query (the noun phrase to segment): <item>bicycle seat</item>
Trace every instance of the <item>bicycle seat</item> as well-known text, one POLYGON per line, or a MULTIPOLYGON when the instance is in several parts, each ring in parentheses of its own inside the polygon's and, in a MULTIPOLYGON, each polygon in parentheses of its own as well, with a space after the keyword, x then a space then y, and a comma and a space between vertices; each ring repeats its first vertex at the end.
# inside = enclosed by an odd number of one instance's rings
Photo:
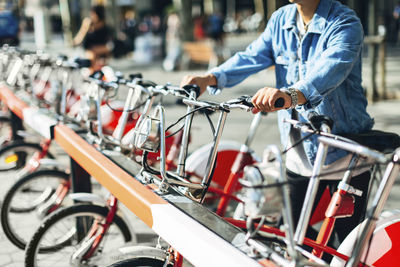
POLYGON ((371 130, 365 133, 353 134, 344 134, 343 136, 369 148, 374 149, 380 152, 385 153, 391 153, 398 147, 400 147, 400 136, 395 133, 386 132, 378 130, 371 130))

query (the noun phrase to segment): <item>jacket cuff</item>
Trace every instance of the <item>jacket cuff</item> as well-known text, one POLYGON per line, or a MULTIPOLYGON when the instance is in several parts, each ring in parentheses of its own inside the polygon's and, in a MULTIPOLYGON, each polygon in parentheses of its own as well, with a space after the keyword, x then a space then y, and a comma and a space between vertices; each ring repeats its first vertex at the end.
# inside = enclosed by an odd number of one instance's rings
POLYGON ((301 107, 305 109, 303 110, 313 109, 318 106, 323 99, 323 97, 311 82, 307 82, 307 81, 302 80, 297 82, 291 86, 290 87, 297 89, 303 94, 306 99, 306 103, 301 107))
POLYGON ((225 73, 221 71, 217 71, 216 69, 213 69, 206 73, 208 74, 212 74, 216 77, 218 89, 219 88, 223 89, 222 88, 226 87, 227 81, 227 77, 225 73))

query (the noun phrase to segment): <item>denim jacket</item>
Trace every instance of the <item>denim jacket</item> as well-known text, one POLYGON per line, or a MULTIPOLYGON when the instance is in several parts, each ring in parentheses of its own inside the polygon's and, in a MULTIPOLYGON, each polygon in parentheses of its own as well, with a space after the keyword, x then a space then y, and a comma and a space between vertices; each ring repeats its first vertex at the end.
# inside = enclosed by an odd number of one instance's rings
MULTIPOLYGON (((274 12, 264 32, 242 52, 238 52, 234 56, 218 67, 209 71, 216 76, 220 88, 233 86, 239 83, 252 74, 269 67, 275 64, 276 82, 276 88, 290 87, 300 90, 304 95, 307 101, 304 105, 296 107, 301 121, 306 121, 307 114, 312 111, 329 116, 334 122, 332 132, 338 134, 366 132, 373 127, 373 121, 366 111, 367 102, 361 83, 361 52, 363 41, 363 31, 360 21, 352 10, 334 0, 321 0, 305 35, 300 40, 296 23, 297 10, 295 4, 287 5, 274 12)), ((281 135, 281 142, 286 148, 291 125, 282 122, 284 118, 291 118, 292 110, 279 110, 278 115, 278 123, 281 135)), ((311 164, 313 164, 317 149, 317 137, 304 141, 304 149, 311 164)), ((331 148, 328 152, 326 164, 330 164, 346 155, 345 151, 331 148)))

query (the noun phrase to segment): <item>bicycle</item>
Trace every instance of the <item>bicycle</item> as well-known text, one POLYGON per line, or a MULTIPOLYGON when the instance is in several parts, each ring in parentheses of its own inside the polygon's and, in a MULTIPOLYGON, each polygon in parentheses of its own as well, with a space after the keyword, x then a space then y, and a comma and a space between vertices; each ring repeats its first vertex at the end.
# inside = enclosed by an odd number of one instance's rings
MULTIPOLYGON (((313 204, 315 200, 315 195, 313 192, 318 185, 319 175, 324 175, 314 165, 315 171, 309 185, 309 189, 307 193, 310 197, 305 200, 303 207, 302 215, 293 238, 296 242, 296 246, 305 244, 314 248, 313 254, 295 248, 313 261, 323 263, 319 258, 324 252, 335 256, 336 260, 335 264, 338 264, 337 258, 349 262, 349 266, 357 266, 359 261, 361 248, 352 253, 349 243, 354 242, 357 229, 353 230, 353 234, 349 235, 337 251, 330 249, 326 245, 332 232, 335 218, 350 216, 352 213, 352 207, 351 194, 361 194, 357 190, 353 188, 348 184, 351 176, 351 172, 356 168, 357 163, 356 158, 361 156, 374 159, 378 164, 387 163, 387 158, 382 154, 362 146, 349 139, 327 133, 320 133, 323 135, 319 139, 320 143, 319 162, 314 163, 320 165, 328 146, 332 146, 350 151, 354 155, 339 185, 338 190, 334 195, 326 212, 326 218, 324 224, 321 228, 316 242, 312 242, 304 237, 313 204), (347 253, 343 254, 344 250, 347 253), (353 257, 348 256, 353 255, 353 257)), ((351 137, 371 146, 376 142, 374 148, 381 150, 390 149, 392 144, 388 145, 378 141, 386 139, 391 135, 379 133, 374 135, 353 135, 351 137), (368 142, 368 136, 374 136, 375 140, 368 142), (378 147, 376 143, 380 144, 378 147)), ((246 186, 254 191, 261 190, 267 190, 275 185, 272 184, 265 184, 255 183, 261 179, 254 179, 255 169, 249 169, 245 175, 249 181, 246 186)), ((263 231, 284 237, 284 233, 275 229, 263 226, 261 223, 247 229, 251 230, 256 228, 259 232, 263 231)), ((307 132, 314 132, 304 124, 289 119, 289 122, 307 132)), ((385 174, 393 180, 398 173, 398 167, 396 171, 392 165, 391 173, 389 172, 385 174)), ((254 205, 264 207, 265 203, 253 203, 250 197, 248 200, 252 205, 247 208, 251 209, 254 205)), ((399 145, 399 137, 392 135, 393 144, 399 145)), ((380 198, 382 194, 377 194, 374 202, 385 202, 380 198)), ((369 224, 368 228, 371 232, 371 219, 368 215, 369 224)), ((391 219, 391 224, 395 224, 395 214, 391 219)), ((365 245, 367 238, 358 242, 365 245)), ((375 210, 373 215, 377 218, 379 212, 375 210)), ((368 264, 376 263, 366 261, 367 259, 363 257, 364 261, 368 264)), ((396 156, 400 150, 394 153, 395 157, 393 160, 397 161, 396 156)), ((262 191, 258 193, 262 195, 262 191)))
MULTIPOLYGON (((117 207, 117 200, 114 196, 110 195, 107 206, 101 206, 93 204, 79 205, 73 206, 58 210, 50 215, 44 222, 41 228, 36 232, 27 246, 26 259, 26 264, 31 265, 35 261, 40 261, 40 254, 37 255, 38 252, 55 252, 59 253, 58 249, 56 250, 50 249, 46 249, 46 245, 41 245, 42 240, 54 225, 61 221, 65 220, 66 216, 74 216, 79 215, 80 211, 91 212, 98 210, 102 210, 105 221, 101 224, 101 220, 98 220, 99 223, 87 226, 75 243, 79 246, 76 253, 71 256, 73 261, 76 262, 88 261, 92 259, 93 254, 99 252, 100 243, 104 245, 103 237, 107 234, 109 234, 109 227, 112 222, 117 222, 123 220, 116 215, 117 207), (58 214, 68 214, 64 216, 58 214)), ((92 138, 92 142, 100 146, 115 146, 119 139, 103 136, 100 125, 97 132, 91 132, 98 136, 98 141, 92 138)), ((97 199, 94 194, 72 194, 73 198, 89 200, 92 202, 97 199)), ((122 136, 124 121, 121 120, 113 136, 122 136)), ((60 244, 52 244, 48 247, 63 247, 63 249, 69 245, 73 245, 73 243, 66 243, 64 242, 60 244)), ((128 99, 132 97, 133 87, 129 95, 128 99)), ((78 228, 72 227, 76 231, 80 231, 78 228)), ((67 236, 71 229, 67 229, 67 236)), ((125 231, 129 229, 125 226, 125 231)), ((131 240, 126 239, 125 240, 126 242, 131 240)), ((46 255, 46 261, 47 259, 49 255, 46 255)), ((94 120, 97 118, 91 118, 94 120)), ((101 121, 99 123, 101 126, 101 121)))
MULTIPOLYGON (((148 142, 144 141, 143 138, 138 138, 141 136, 146 133, 144 128, 142 128, 146 123, 148 112, 145 111, 142 116, 139 120, 137 126, 137 137, 135 141, 135 147, 140 148, 138 149, 143 148, 142 145, 147 144, 145 150, 156 152, 150 146, 148 142)), ((165 184, 165 182, 172 183, 177 185, 184 186, 197 190, 201 188, 199 185, 196 185, 190 186, 190 183, 178 180, 176 180, 176 175, 173 181, 168 178, 167 177, 168 181, 164 180, 160 182, 165 184)), ((158 133, 159 136, 162 141, 161 142, 161 166, 165 165, 165 154, 166 150, 165 145, 165 135, 163 134, 158 133)), ((33 248, 29 250, 29 256, 27 256, 27 263, 26 261, 27 265, 29 261, 30 265, 35 259, 35 251, 37 251, 33 248)), ((31 240, 30 243, 35 244, 35 246, 41 247, 40 242, 41 237, 46 233, 42 233, 41 235, 37 236, 35 236, 36 241, 31 240)), ((156 107, 159 111, 160 116, 162 116, 163 112, 161 106, 156 107)), ((219 139, 221 132, 221 127, 219 127, 219 134, 215 137, 216 139, 215 140, 219 139)), ((157 90, 161 93, 166 93, 164 88, 160 88, 157 90)), ((239 104, 233 104, 232 102, 231 107, 240 106, 239 104)), ((213 157, 217 156, 216 155, 216 151, 216 150, 212 152, 213 157)), ((186 149, 182 148, 184 149, 181 149, 181 153, 185 153, 186 149)), ((161 186, 162 190, 167 190, 167 188, 163 186, 161 186)), ((211 174, 208 172, 204 175, 208 177, 211 174)), ((107 143, 107 139, 105 138, 103 139, 105 143, 107 143)), ((114 199, 116 198, 112 197, 108 200, 110 201, 114 199)), ((168 172, 168 175, 174 175, 170 172, 168 172)), ((190 114, 194 113, 189 111, 187 114, 190 114)), ((144 155, 144 162, 146 159, 146 155, 144 155)), ((159 131, 163 133, 166 131, 164 130, 159 131)), ((161 171, 161 176, 165 178, 165 175, 164 177, 161 171)), ((146 163, 144 166, 149 167, 146 163)), ((85 250, 85 254, 87 252, 86 248, 85 250)), ((182 93, 181 89, 178 90, 182 93)), ((221 118, 222 121, 225 118, 221 118)), ((210 105, 211 109, 213 106, 210 105)), ((213 108, 217 108, 216 106, 213 108)), ((225 107, 225 111, 226 113, 226 109, 225 107)), ((144 137, 145 139, 148 137, 144 137)), ((93 242, 92 245, 94 245, 93 242)), ((190 124, 185 124, 188 125, 190 124)), ((101 146, 101 141, 100 144, 101 146)), ((53 216, 52 214, 51 217, 53 216)), ((81 260, 83 259, 82 257, 81 260)))
MULTIPOLYGON (((22 130, 22 126, 21 119, 14 115, 11 118, 11 122, 12 126, 17 125, 12 129, 13 133, 13 137, 14 141, 9 140, 0 150, 0 165, 1 163, 0 171, 21 170, 18 176, 36 170, 41 163, 40 161, 46 157, 54 160, 54 156, 48 151, 51 141, 49 138, 44 140, 40 143, 33 143, 28 141, 24 141, 22 137, 31 136, 22 130)), ((31 120, 33 116, 40 115, 41 110, 32 109, 27 115, 26 122, 29 122, 29 117, 31 120)), ((54 107, 59 106, 61 96, 57 98, 54 94, 58 94, 56 91, 48 89, 47 91, 51 91, 52 99, 55 99, 54 107)), ((74 64, 69 63, 69 65, 64 67, 65 69, 69 68, 71 71, 85 67, 84 65, 74 64)), ((13 70, 16 66, 18 71, 22 68, 23 63, 18 64, 16 62, 11 72, 17 72, 13 70)), ((39 105, 45 101, 43 97, 39 97, 37 94, 33 94, 35 99, 40 100, 39 105)), ((46 164, 49 163, 50 167, 57 166, 56 161, 47 161, 46 164)), ((45 136, 49 136, 49 130, 42 130, 41 134, 45 136)), ((37 63, 29 63, 28 66, 39 64, 39 69, 42 62, 41 60, 37 63)), ((22 89, 15 91, 21 93, 17 96, 23 96, 20 94, 25 92, 22 89)), ((27 62, 29 58, 24 60, 17 58, 21 62, 27 62)), ((36 74, 27 75, 33 79, 36 74)), ((46 81, 43 83, 47 83, 49 78, 46 74, 46 81)), ((58 62, 55 66, 59 66, 62 63, 58 62)), ((62 86, 54 85, 54 86, 58 88, 62 86)), ((46 58, 46 64, 49 64, 46 58)), ((29 91, 28 87, 24 88, 29 91)), ((62 115, 59 111, 57 114, 62 115)), ((30 126, 35 127, 35 124, 30 126)), ((22 98, 26 98, 26 95, 22 98)), ((56 83, 54 79, 54 84, 56 83)))
MULTIPOLYGON (((246 227, 245 223, 238 223, 238 221, 230 220, 234 225, 240 226, 245 229, 250 226, 249 230, 253 229, 257 229, 257 231, 263 231, 267 233, 273 234, 274 236, 283 237, 286 243, 290 243, 291 237, 289 240, 285 239, 285 236, 294 236, 292 231, 292 235, 286 234, 278 229, 266 226, 262 226, 262 223, 256 224, 252 227, 252 223, 248 223, 246 227)), ((324 245, 320 240, 314 241, 303 237, 302 243, 312 247, 316 250, 323 251, 345 260, 349 260, 349 257, 335 250, 324 245)), ((325 263, 317 257, 300 248, 297 244, 294 246, 293 241, 291 247, 303 254, 307 257, 314 261, 318 263, 325 263)), ((346 140, 347 144, 352 144, 354 147, 354 142, 348 139, 332 135, 328 133, 318 132, 320 134, 341 140, 341 141, 346 140)), ((302 223, 299 224, 298 228, 300 232, 306 230, 308 225, 306 221, 310 218, 305 218, 302 223)), ((251 185, 247 187, 254 187, 254 190, 262 188, 267 188, 275 185, 258 184, 253 186, 251 185)), ((340 190, 344 190, 343 188, 347 181, 348 183, 349 174, 351 173, 348 173, 344 176, 342 186, 340 190)), ((326 236, 330 234, 329 228, 321 229, 322 236, 326 236)), ((370 152, 378 158, 378 162, 386 162, 382 156, 378 157, 376 152, 370 152)), ((309 204, 304 206, 307 208, 312 208, 312 204, 315 200, 311 198, 310 202, 304 202, 309 204)), ((354 189, 348 186, 348 190, 347 193, 357 193, 354 189)), ((314 174, 314 178, 317 178, 320 174, 317 167, 314 174)), ((306 125, 304 123, 300 123, 296 126, 303 128, 303 130, 306 125)), ((349 170, 355 168, 354 162, 349 166, 349 170)), ((338 203, 337 201, 333 200, 330 208, 338 203)), ((325 149, 322 149, 319 153, 320 156, 323 156, 325 149)), ((312 184, 311 188, 314 189, 316 186, 315 182, 310 184, 312 184)), ((314 128, 308 131, 315 132, 314 128)), ((320 158, 320 162, 323 162, 322 158, 320 158)), ((345 215, 344 213, 340 214, 341 216, 345 215)), ((257 206, 261 204, 253 204, 257 206)), ((330 229, 334 228, 332 225, 330 229)), ((353 151, 357 151, 354 148, 353 151)), ((320 165, 322 163, 317 163, 320 165)), ((295 241, 298 243, 300 241, 295 241)), ((253 174, 249 176, 253 176, 253 174)), ((282 181, 280 184, 282 185, 282 181)))
MULTIPOLYGON (((43 154, 39 154, 35 161, 31 160, 29 165, 25 166, 25 171, 29 166, 33 165, 33 168, 29 169, 28 174, 20 178, 8 191, 2 204, 1 217, 1 221, 5 234, 11 242, 19 248, 24 249, 29 237, 16 226, 27 220, 20 220, 25 217, 31 217, 33 214, 33 220, 30 221, 29 226, 32 230, 37 228, 40 222, 45 216, 58 209, 62 205, 68 205, 67 197, 71 187, 71 184, 69 172, 54 170, 37 170, 39 164, 49 167, 49 162, 41 158, 43 154), (42 184, 38 181, 42 180, 47 182, 42 184), (37 163, 34 166, 32 163, 37 163)), ((50 145, 51 139, 48 139, 45 148, 50 145)), ((64 116, 63 121, 72 121, 64 116)), ((61 167, 56 162, 55 167, 61 167)), ((60 168, 65 170, 68 168, 60 168)))
MULTIPOLYGON (((207 166, 207 170, 200 184, 191 184, 183 178, 183 177, 170 172, 164 167, 165 161, 163 162, 164 155, 161 151, 161 165, 160 167, 161 181, 150 175, 158 173, 148 169, 145 164, 143 164, 142 180, 145 184, 150 183, 155 183, 157 186, 160 194, 167 193, 170 186, 179 186, 183 188, 182 193, 191 198, 201 202, 205 200, 205 193, 209 187, 211 180, 211 174, 215 160, 220 136, 221 136, 226 114, 230 109, 237 108, 248 110, 250 109, 247 105, 246 97, 239 98, 234 100, 225 102, 221 104, 209 102, 195 101, 197 100, 189 98, 183 98, 183 102, 189 105, 193 109, 197 106, 199 110, 203 108, 207 109, 216 110, 221 112, 219 119, 218 126, 214 134, 214 141, 207 166)), ((137 263, 143 261, 152 266, 158 266, 160 262, 167 264, 174 264, 179 267, 182 263, 182 257, 177 253, 167 249, 166 251, 153 248, 140 248, 140 251, 135 247, 130 249, 124 248, 124 249, 129 255, 133 251, 137 250, 138 257, 127 260, 127 264, 137 263), (145 254, 151 251, 151 256, 145 254)), ((163 123, 163 111, 162 107, 158 107, 160 116, 161 126, 163 123)), ((164 141, 161 134, 160 146, 163 152, 163 144, 164 141)), ((191 124, 185 123, 186 126, 191 124)))

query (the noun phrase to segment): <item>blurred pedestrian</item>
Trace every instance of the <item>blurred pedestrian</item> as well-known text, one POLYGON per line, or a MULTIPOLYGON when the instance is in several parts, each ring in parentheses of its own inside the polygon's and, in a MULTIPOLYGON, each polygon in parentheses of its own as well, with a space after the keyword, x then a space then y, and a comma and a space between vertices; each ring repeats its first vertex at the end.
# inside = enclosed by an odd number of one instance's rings
POLYGON ((224 32, 223 26, 224 24, 224 19, 221 13, 213 13, 208 17, 207 24, 207 33, 208 37, 212 39, 216 42, 222 45, 224 32))
POLYGON ((117 33, 117 38, 113 41, 114 47, 113 52, 113 56, 117 58, 124 56, 134 51, 135 48, 134 43, 136 38, 138 34, 138 24, 136 19, 135 10, 128 10, 124 12, 122 22, 121 20, 120 27, 121 31, 117 33))
POLYGON ((400 43, 400 37, 399 39, 400 29, 400 1, 398 1, 398 2, 394 9, 393 13, 393 17, 395 21, 395 43, 398 44, 400 43))
POLYGON ((205 19, 203 15, 201 15, 194 18, 193 32, 194 40, 197 41, 201 41, 205 39, 206 37, 206 24, 205 19))
POLYGON ((14 11, 7 9, 1 9, 0 12, 0 45, 9 44, 7 45, 18 46, 19 44, 19 22, 18 17, 14 11))
POLYGON ((85 50, 86 57, 92 61, 92 67, 94 71, 101 69, 106 63, 111 54, 112 48, 112 34, 111 30, 107 27, 105 17, 105 7, 101 5, 97 5, 92 7, 90 12, 90 16, 83 19, 81 27, 73 41, 74 46, 83 44, 82 45, 85 50))
POLYGON ((171 71, 175 70, 177 66, 177 63, 182 51, 181 45, 180 34, 180 25, 181 25, 178 13, 174 11, 169 14, 166 24, 166 32, 165 36, 166 42, 166 56, 163 62, 163 66, 164 70, 171 71))
POLYGON ((129 46, 128 47, 129 50, 132 51, 134 50, 134 41, 137 36, 138 32, 138 25, 136 17, 136 14, 134 10, 129 10, 125 12, 123 21, 121 27, 122 32, 125 34, 127 42, 129 46))

